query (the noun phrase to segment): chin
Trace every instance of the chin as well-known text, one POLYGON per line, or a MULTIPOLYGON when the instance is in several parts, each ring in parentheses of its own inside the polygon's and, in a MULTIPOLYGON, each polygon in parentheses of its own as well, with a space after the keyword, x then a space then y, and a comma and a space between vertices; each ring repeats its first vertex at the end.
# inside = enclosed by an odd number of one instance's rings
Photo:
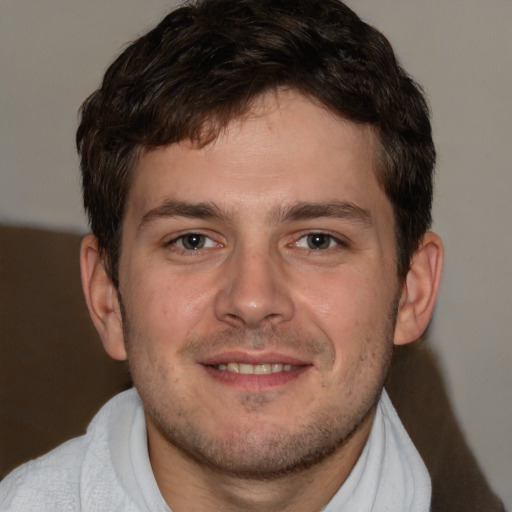
POLYGON ((334 455, 366 424, 373 413, 376 400, 370 407, 358 412, 355 420, 348 421, 345 415, 336 416, 320 412, 315 413, 311 420, 292 428, 289 421, 286 427, 278 426, 267 421, 258 421, 246 422, 242 425, 226 425, 223 432, 217 432, 213 435, 204 431, 204 423, 172 425, 153 415, 151 420, 171 451, 178 451, 183 456, 217 473, 244 479, 259 480, 270 480, 277 479, 306 470, 334 455))

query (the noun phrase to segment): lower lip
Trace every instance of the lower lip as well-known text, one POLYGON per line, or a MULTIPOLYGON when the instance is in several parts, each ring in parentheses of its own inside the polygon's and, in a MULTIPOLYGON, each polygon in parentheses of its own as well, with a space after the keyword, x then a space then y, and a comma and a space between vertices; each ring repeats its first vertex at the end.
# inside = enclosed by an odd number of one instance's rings
POLYGON ((232 372, 225 370, 218 370, 212 366, 202 365, 207 373, 216 380, 224 384, 250 391, 262 391, 266 388, 272 388, 292 382, 301 376, 311 368, 309 364, 290 371, 284 371, 260 375, 254 374, 243 374, 232 372))

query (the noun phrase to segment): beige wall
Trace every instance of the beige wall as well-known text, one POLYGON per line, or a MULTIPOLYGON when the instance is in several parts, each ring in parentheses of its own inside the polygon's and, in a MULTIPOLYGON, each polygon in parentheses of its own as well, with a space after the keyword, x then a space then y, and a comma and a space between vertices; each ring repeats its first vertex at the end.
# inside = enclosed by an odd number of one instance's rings
MULTIPOLYGON (((512 2, 508 0, 430 0, 352 0, 348 3, 389 37, 405 67, 426 87, 433 108, 435 135, 439 153, 437 199, 435 205, 435 229, 446 239, 447 259, 444 283, 431 334, 435 349, 439 353, 454 407, 469 440, 495 489, 512 509, 512 338, 510 330, 512 315, 512 176, 509 153, 512 142, 512 2)), ((97 84, 108 60, 120 51, 124 43, 142 33, 168 10, 170 3, 163 0, 0 0, 0 94, 1 152, 0 221, 82 230, 86 228, 80 207, 77 162, 73 146, 77 107, 97 84)))

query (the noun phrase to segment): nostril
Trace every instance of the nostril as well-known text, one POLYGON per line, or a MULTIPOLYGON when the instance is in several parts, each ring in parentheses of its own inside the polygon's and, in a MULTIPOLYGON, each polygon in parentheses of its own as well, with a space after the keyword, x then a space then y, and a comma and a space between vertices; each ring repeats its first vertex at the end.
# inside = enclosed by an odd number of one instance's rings
POLYGON ((221 321, 226 322, 232 326, 242 326, 250 328, 258 328, 265 324, 276 324, 281 321, 289 319, 293 314, 293 306, 287 283, 277 273, 279 269, 274 267, 269 254, 256 256, 254 251, 248 252, 241 251, 230 262, 230 273, 220 285, 215 298, 215 316, 221 321))
POLYGON ((245 324, 244 320, 241 317, 231 313, 227 313, 223 319, 225 322, 234 327, 243 327, 245 324))

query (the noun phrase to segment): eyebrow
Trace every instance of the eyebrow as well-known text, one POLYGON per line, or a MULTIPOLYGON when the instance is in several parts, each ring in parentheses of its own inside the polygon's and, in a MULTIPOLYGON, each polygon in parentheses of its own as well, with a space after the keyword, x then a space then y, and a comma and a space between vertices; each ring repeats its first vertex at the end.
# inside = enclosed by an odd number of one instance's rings
POLYGON ((146 225, 158 219, 177 217, 196 218, 200 219, 223 220, 227 220, 227 215, 217 206, 213 203, 207 202, 194 203, 172 199, 167 199, 161 204, 145 213, 140 222, 138 228, 139 230, 146 225))
POLYGON ((351 202, 335 200, 337 201, 322 203, 300 202, 287 208, 279 208, 273 215, 273 220, 277 223, 287 221, 308 220, 318 218, 329 218, 344 219, 357 222, 369 227, 373 224, 372 217, 370 213, 365 209, 351 202))
MULTIPOLYGON (((372 217, 368 211, 351 202, 338 200, 323 203, 309 202, 299 202, 287 207, 279 207, 269 214, 271 222, 277 224, 285 222, 323 218, 335 218, 358 222, 368 227, 373 224, 372 217)), ((227 221, 231 216, 214 203, 206 202, 193 203, 174 199, 167 199, 159 205, 145 213, 138 226, 139 230, 155 220, 176 217, 181 217, 222 221, 227 221)))

